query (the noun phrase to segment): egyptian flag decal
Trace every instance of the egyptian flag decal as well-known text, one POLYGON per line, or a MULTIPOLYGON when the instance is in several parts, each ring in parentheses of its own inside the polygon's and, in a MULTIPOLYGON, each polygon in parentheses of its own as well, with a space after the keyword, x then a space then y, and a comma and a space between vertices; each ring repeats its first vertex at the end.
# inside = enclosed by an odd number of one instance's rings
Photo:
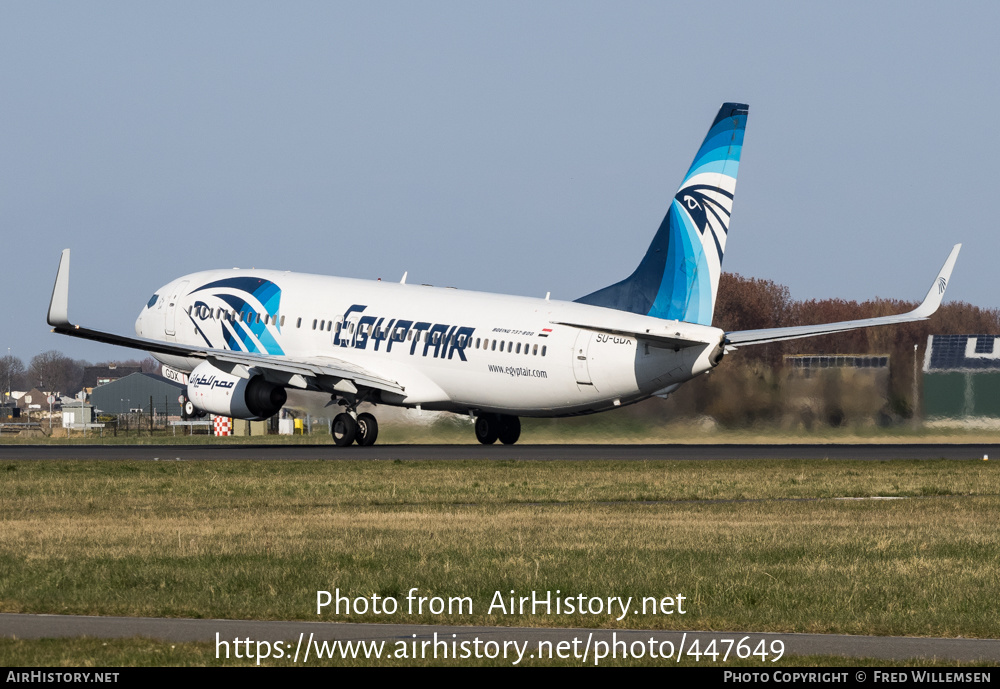
POLYGON ((549 335, 552 331, 553 330, 549 328, 545 328, 539 333, 539 337, 548 337, 549 335))

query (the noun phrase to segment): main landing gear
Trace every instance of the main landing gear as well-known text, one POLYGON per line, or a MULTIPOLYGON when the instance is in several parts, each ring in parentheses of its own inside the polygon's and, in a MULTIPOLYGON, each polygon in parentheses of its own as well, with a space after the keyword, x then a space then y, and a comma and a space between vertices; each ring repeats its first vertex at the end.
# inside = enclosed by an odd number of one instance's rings
POLYGON ((370 446, 374 444, 378 435, 378 424, 376 418, 370 413, 359 413, 356 418, 350 412, 339 413, 333 420, 332 427, 332 436, 336 445, 341 447, 350 445, 355 442, 361 446, 370 446))
POLYGON ((509 445, 516 443, 519 438, 521 429, 519 420, 516 416, 493 414, 481 414, 476 418, 475 429, 476 437, 479 442, 486 445, 493 444, 499 439, 502 444, 509 445))
MULTIPOLYGON (((349 406, 347 411, 340 413, 333 419, 331 431, 334 442, 337 446, 344 447, 354 444, 361 446, 370 446, 375 444, 378 434, 378 424, 376 418, 370 413, 357 413, 349 406)), ((476 418, 475 429, 477 440, 483 444, 494 444, 497 440, 506 445, 511 445, 517 442, 520 436, 521 428, 519 419, 515 416, 483 413, 476 418)))

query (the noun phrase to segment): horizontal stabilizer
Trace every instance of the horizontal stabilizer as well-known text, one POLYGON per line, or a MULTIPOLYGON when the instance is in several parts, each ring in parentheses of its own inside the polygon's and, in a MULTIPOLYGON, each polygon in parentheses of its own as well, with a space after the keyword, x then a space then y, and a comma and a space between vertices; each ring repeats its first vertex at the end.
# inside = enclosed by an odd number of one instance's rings
POLYGON ((927 319, 939 309, 962 244, 956 244, 931 286, 923 302, 916 309, 903 314, 825 324, 728 332, 725 341, 727 347, 733 348, 746 345, 758 344, 817 336, 856 329, 884 325, 890 325, 927 319))
POLYGON ((554 325, 562 325, 622 337, 633 337, 647 342, 655 346, 676 349, 698 346, 703 346, 710 343, 702 340, 685 337, 680 334, 670 334, 667 327, 635 329, 603 326, 580 322, 552 321, 554 325))

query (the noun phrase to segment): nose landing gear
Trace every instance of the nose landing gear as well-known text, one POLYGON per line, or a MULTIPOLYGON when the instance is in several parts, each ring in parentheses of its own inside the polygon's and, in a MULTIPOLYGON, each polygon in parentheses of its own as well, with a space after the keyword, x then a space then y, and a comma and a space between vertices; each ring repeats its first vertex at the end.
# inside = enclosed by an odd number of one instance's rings
POLYGON ((205 417, 205 412, 198 410, 186 395, 180 395, 178 401, 181 406, 181 419, 186 421, 193 419, 199 419, 205 417))

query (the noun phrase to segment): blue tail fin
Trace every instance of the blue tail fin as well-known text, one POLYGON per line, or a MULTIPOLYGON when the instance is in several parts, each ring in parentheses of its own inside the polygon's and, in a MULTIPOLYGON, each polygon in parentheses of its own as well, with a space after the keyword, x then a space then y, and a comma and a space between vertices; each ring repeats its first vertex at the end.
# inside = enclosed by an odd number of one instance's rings
POLYGON ((748 111, 747 104, 725 103, 719 111, 688 172, 674 198, 644 258, 634 272, 624 280, 580 298, 576 302, 663 318, 707 325, 711 324, 726 243, 748 111))

